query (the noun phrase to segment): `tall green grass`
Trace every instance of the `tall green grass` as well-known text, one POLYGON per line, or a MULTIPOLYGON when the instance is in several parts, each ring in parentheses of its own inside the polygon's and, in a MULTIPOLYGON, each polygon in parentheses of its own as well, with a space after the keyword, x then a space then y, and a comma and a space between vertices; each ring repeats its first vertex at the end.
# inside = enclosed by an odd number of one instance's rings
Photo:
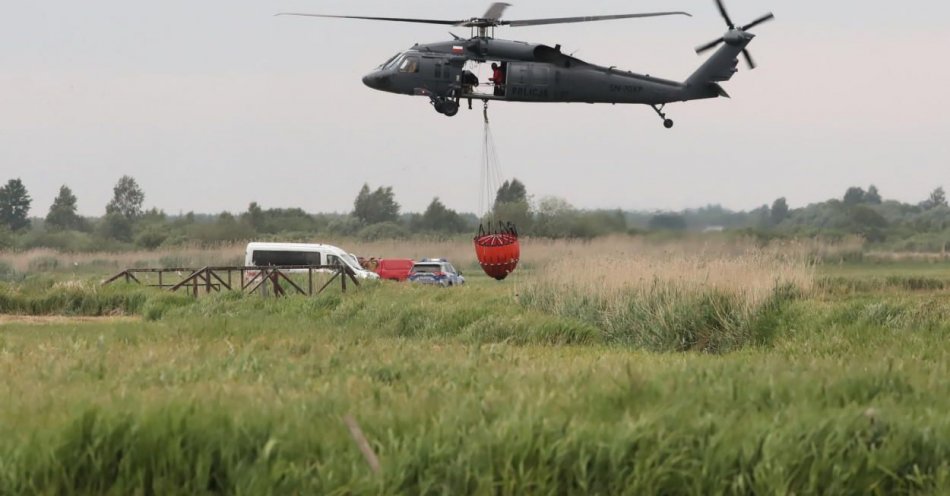
POLYGON ((391 283, 368 284, 342 295, 337 287, 317 297, 265 298, 226 292, 198 298, 134 286, 106 287, 33 278, 14 286, 0 286, 0 313, 87 315, 138 314, 148 319, 43 324, 0 322, 0 494, 799 494, 950 494, 950 303, 940 289, 854 287, 845 291, 761 282, 754 296, 719 285, 654 284, 601 293, 550 284, 501 284, 474 277, 469 285, 448 290, 391 283), (382 473, 373 475, 340 418, 349 413, 357 418, 382 463, 382 473))
POLYGON ((794 418, 780 414, 773 420, 736 414, 714 417, 678 404, 665 417, 654 413, 628 422, 593 421, 554 414, 548 419, 531 407, 513 409, 522 416, 503 413, 493 418, 479 411, 442 413, 432 421, 420 419, 427 430, 409 427, 396 420, 389 427, 366 425, 383 462, 384 473, 375 478, 362 463, 336 417, 317 415, 318 427, 294 414, 233 415, 222 409, 177 405, 134 414, 91 409, 78 413, 58 431, 35 438, 30 448, 6 453, 0 474, 0 490, 6 494, 344 494, 671 494, 923 494, 948 488, 950 450, 940 439, 950 435, 947 419, 928 418, 928 430, 921 430, 914 424, 922 418, 884 419, 877 412, 844 409, 794 418))
POLYGON ((790 304, 801 297, 800 289, 790 285, 777 286, 763 301, 750 304, 744 295, 712 288, 698 290, 669 285, 657 284, 645 289, 628 289, 607 297, 570 288, 536 285, 523 288, 519 295, 519 302, 526 307, 578 320, 601 330, 604 342, 653 351, 695 351, 717 353, 735 351, 748 346, 768 345, 775 334, 780 333, 790 304))
POLYGON ((600 330, 571 318, 547 315, 537 311, 527 311, 516 303, 506 291, 493 284, 477 284, 447 289, 384 282, 377 284, 366 284, 358 290, 342 294, 335 288, 315 297, 294 296, 278 299, 232 293, 223 293, 200 299, 197 304, 170 311, 167 317, 182 320, 220 316, 239 318, 283 318, 308 322, 338 329, 342 332, 374 338, 381 337, 451 341, 470 343, 503 342, 514 344, 578 345, 599 343, 604 339, 600 330))
MULTIPOLYGON (((0 494, 549 494, 942 494, 950 489, 950 436, 947 328, 892 334, 888 327, 861 321, 826 326, 837 310, 832 307, 801 319, 795 333, 776 337, 777 353, 757 348, 724 355, 638 353, 607 346, 513 346, 398 335, 390 328, 328 325, 326 321, 270 312, 254 320, 238 314, 181 319, 169 315, 160 322, 0 327, 0 368, 6 375, 0 391, 8 399, 0 411, 0 494), (382 461, 382 474, 373 476, 340 419, 353 413, 382 461)), ((181 309, 192 313, 202 305, 227 306, 225 297, 181 309)), ((314 315, 344 308, 343 299, 333 308, 313 309, 314 315)))
POLYGON ((911 275, 889 275, 881 277, 867 277, 827 276, 816 279, 816 287, 823 292, 833 295, 844 295, 880 291, 903 292, 909 291, 922 292, 942 291, 950 288, 950 280, 942 277, 911 275))
MULTIPOLYGON (((179 303, 187 302, 182 296, 170 296, 144 287, 119 285, 103 288, 94 283, 50 284, 39 283, 37 287, 28 288, 0 284, 0 314, 51 315, 96 316, 141 314, 149 302, 166 301, 172 299, 179 303)), ((151 315, 156 316, 153 311, 151 315)))

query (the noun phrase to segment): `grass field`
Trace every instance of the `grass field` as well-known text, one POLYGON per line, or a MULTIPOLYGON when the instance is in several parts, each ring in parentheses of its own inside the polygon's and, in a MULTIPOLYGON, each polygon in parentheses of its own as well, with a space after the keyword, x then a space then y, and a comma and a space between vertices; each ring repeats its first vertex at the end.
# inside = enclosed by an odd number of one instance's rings
MULTIPOLYGON (((817 264, 815 246, 792 244, 762 248, 743 242, 697 241, 652 244, 624 237, 588 243, 526 242, 526 267, 501 284, 476 275, 464 242, 397 249, 382 245, 360 250, 387 255, 452 254, 470 278, 467 286, 445 290, 385 283, 364 285, 358 291, 274 300, 226 293, 194 299, 133 287, 98 288, 93 282, 109 271, 47 252, 45 269, 18 253, 7 260, 20 276, 0 290, 0 494, 948 494, 950 484, 950 263, 939 260, 897 259, 817 264), (374 474, 341 419, 347 414, 356 418, 380 461, 382 471, 374 474)), ((157 255, 214 259, 214 251, 157 255)), ((85 260, 109 260, 105 253, 85 260)))

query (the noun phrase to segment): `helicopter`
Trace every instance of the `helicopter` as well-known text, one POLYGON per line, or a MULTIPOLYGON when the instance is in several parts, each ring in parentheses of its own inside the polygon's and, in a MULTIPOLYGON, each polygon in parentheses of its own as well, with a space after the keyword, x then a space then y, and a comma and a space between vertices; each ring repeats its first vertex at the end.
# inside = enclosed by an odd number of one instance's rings
POLYGON ((692 16, 681 11, 520 20, 503 20, 503 14, 511 4, 500 2, 493 3, 481 17, 459 20, 450 20, 332 15, 286 12, 281 15, 431 24, 470 28, 470 37, 466 39, 450 32, 452 41, 418 44, 393 56, 361 80, 365 85, 378 91, 426 97, 438 113, 451 117, 458 114, 461 100, 467 100, 470 110, 473 99, 484 101, 486 109, 489 101, 636 104, 649 105, 661 119, 665 128, 670 129, 674 123, 663 110, 670 103, 730 96, 719 83, 730 80, 737 71, 739 54, 744 57, 750 69, 757 67, 747 48, 754 36, 749 29, 775 18, 770 12, 745 25, 735 25, 728 14, 722 0, 715 1, 728 29, 722 37, 696 48, 697 55, 723 45, 684 81, 674 81, 592 64, 561 52, 561 47, 498 39, 494 37, 496 27, 517 27, 669 16, 692 16), (469 67, 493 61, 494 76, 488 85, 491 91, 482 91, 483 85, 469 67))

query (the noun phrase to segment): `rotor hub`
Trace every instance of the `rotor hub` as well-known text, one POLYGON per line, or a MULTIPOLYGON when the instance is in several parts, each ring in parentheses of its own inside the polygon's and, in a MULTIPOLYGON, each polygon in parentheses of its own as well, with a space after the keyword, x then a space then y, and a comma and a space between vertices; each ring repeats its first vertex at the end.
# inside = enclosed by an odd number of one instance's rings
POLYGON ((729 31, 724 37, 725 42, 730 45, 738 45, 744 42, 752 40, 755 36, 754 34, 744 31, 738 29, 734 29, 729 31))
POLYGON ((726 34, 719 38, 696 48, 696 52, 699 54, 723 44, 734 47, 742 46, 741 52, 747 62, 750 69, 754 69, 756 65, 750 53, 745 47, 755 36, 749 30, 763 23, 773 20, 775 16, 771 12, 761 16, 750 23, 742 26, 735 25, 726 10, 722 0, 715 0, 718 8, 728 28, 726 34))
POLYGON ((462 27, 471 27, 482 28, 495 27, 501 25, 501 21, 497 19, 473 18, 459 25, 462 27))

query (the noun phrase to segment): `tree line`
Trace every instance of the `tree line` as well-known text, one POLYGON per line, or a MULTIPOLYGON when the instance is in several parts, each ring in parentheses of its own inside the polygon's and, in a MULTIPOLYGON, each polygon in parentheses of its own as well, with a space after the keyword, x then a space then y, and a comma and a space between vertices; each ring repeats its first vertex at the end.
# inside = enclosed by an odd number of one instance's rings
POLYGON ((115 184, 112 197, 100 217, 83 217, 78 214, 76 196, 67 185, 61 186, 45 217, 31 217, 32 198, 20 178, 10 179, 0 190, 0 249, 45 247, 73 251, 115 250, 229 242, 257 239, 310 240, 315 236, 352 237, 367 240, 408 238, 414 236, 457 236, 474 233, 481 221, 496 220, 514 223, 523 235, 553 238, 589 238, 618 233, 678 232, 715 230, 738 231, 765 237, 795 237, 860 235, 870 242, 908 250, 945 250, 950 248, 950 208, 943 187, 935 188, 927 198, 913 205, 883 198, 876 186, 848 188, 841 197, 792 210, 785 197, 751 211, 734 211, 715 205, 675 212, 636 212, 617 210, 586 210, 576 208, 563 199, 554 197, 533 198, 519 179, 506 180, 496 192, 494 203, 483 217, 450 209, 436 196, 422 213, 403 212, 392 187, 362 185, 349 212, 312 214, 298 208, 266 208, 253 201, 243 213, 169 215, 157 208, 144 209, 146 194, 133 177, 123 176, 115 184))

